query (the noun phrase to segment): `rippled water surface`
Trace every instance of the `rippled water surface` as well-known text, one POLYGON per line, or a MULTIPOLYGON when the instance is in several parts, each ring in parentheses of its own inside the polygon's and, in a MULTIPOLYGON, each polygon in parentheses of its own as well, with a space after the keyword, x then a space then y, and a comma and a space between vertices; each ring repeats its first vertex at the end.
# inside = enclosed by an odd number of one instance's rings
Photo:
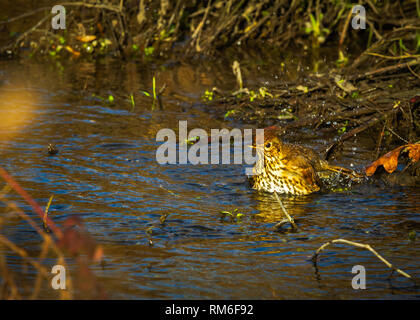
MULTIPOLYGON (((43 207, 54 194, 50 217, 58 223, 74 213, 81 216, 89 231, 105 249, 105 265, 92 267, 111 298, 122 299, 164 298, 263 299, 316 298, 420 298, 420 291, 408 280, 396 275, 389 281, 389 269, 368 251, 340 245, 326 248, 316 269, 309 259, 316 249, 326 241, 339 238, 368 243, 394 264, 415 277, 420 277, 420 250, 417 240, 409 240, 409 231, 420 231, 419 188, 387 188, 373 184, 356 186, 349 190, 295 198, 283 197, 282 201, 299 226, 298 232, 278 232, 272 228, 282 218, 281 207, 270 194, 258 194, 246 187, 243 165, 158 165, 155 155, 158 144, 154 136, 162 128, 178 129, 178 120, 188 120, 189 129, 198 127, 206 129, 238 126, 213 115, 214 111, 202 105, 201 96, 205 90, 213 87, 234 90, 235 80, 228 62, 171 62, 153 65, 136 62, 119 63, 115 61, 52 63, 0 61, 1 164, 43 207), (351 284, 353 265, 365 265, 367 274, 367 290, 353 290, 351 284), (146 90, 151 92, 153 75, 157 80, 158 90, 165 82, 162 104, 153 106, 151 99, 140 92, 146 90), (221 219, 220 210, 235 210, 245 214, 239 223, 221 219), (49 143, 55 143, 60 151, 56 156, 49 156, 46 151, 49 143), (158 219, 164 214, 169 214, 163 226, 158 219), (134 96, 135 106, 131 105, 130 94, 134 96), (109 102, 108 95, 114 96, 114 102, 109 102)), ((3 221, 2 232, 22 247, 33 250, 39 246, 39 238, 24 221, 9 217, 3 221)), ((370 161, 371 146, 361 140, 345 143, 343 154, 335 163, 360 169, 370 161)), ((242 64, 247 86, 279 81, 274 68, 266 65, 247 69, 247 65, 258 66, 259 61, 249 57, 242 64)), ((331 138, 309 133, 306 137, 294 138, 320 151, 331 138)), ((30 283, 34 276, 15 265, 13 253, 8 253, 8 266, 30 283)), ((56 298, 57 293, 44 286, 40 298, 56 298)), ((20 198, 12 193, 7 197, 29 212, 28 208, 20 198)))

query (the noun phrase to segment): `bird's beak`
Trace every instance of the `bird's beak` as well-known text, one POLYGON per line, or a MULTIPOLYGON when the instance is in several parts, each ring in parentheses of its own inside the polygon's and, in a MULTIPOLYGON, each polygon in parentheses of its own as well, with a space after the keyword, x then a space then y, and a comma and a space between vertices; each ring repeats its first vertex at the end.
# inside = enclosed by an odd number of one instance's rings
POLYGON ((255 145, 257 146, 253 145, 248 145, 247 147, 253 148, 254 149, 258 149, 256 150, 261 149, 259 150, 263 149, 263 146, 261 145, 255 145))

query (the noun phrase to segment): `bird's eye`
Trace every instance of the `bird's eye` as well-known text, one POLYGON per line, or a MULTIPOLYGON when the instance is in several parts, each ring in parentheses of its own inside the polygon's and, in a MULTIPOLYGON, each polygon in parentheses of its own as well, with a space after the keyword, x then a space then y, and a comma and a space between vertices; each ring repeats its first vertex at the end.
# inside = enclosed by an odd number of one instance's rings
POLYGON ((267 142, 265 146, 267 149, 271 147, 271 143, 269 142, 268 143, 267 142))

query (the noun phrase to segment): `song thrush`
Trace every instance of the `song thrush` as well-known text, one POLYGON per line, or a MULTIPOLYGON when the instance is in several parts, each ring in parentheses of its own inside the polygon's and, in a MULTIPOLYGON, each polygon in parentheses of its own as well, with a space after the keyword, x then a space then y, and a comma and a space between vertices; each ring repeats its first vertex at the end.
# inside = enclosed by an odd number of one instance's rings
POLYGON ((318 191, 323 187, 331 185, 331 180, 341 177, 346 180, 359 181, 363 177, 352 170, 330 165, 327 161, 323 160, 312 150, 302 146, 290 144, 281 141, 278 135, 278 130, 270 128, 272 129, 264 131, 264 143, 255 145, 259 158, 253 169, 254 175, 249 177, 251 187, 254 189, 269 192, 286 193, 296 195, 306 195, 318 191))

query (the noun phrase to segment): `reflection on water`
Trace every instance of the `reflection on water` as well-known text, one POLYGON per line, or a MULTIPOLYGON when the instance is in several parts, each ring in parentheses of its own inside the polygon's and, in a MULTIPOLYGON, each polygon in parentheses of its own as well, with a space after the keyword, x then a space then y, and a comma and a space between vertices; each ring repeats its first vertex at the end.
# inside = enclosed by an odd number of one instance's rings
POLYGON ((0 115, 1 119, 0 126, 0 141, 4 142, 11 141, 15 135, 16 135, 23 129, 25 125, 30 124, 31 120, 36 116, 36 109, 39 104, 37 104, 37 98, 35 92, 30 89, 32 88, 25 88, 18 84, 15 86, 10 86, 8 90, 4 90, 0 91, 0 115))
MULTIPOLYGON (((205 129, 230 127, 230 123, 214 119, 200 102, 201 93, 214 86, 229 89, 236 85, 230 70, 230 61, 214 62, 172 62, 156 65, 131 62, 122 64, 114 61, 39 64, 10 62, 0 62, 1 75, 5 80, 0 88, 0 109, 4 123, 0 126, 2 164, 42 206, 54 193, 54 200, 50 212, 51 218, 58 223, 73 213, 81 215, 91 233, 105 248, 105 265, 93 268, 112 298, 383 298, 420 297, 420 292, 403 278, 395 277, 390 283, 387 279, 390 271, 367 251, 342 246, 330 247, 321 256, 318 272, 308 259, 323 242, 337 238, 369 243, 393 263, 414 276, 420 276, 420 251, 416 241, 409 240, 408 232, 420 230, 419 207, 420 193, 418 189, 388 189, 374 185, 361 185, 346 191, 311 195, 304 197, 281 197, 284 205, 299 225, 299 231, 273 230, 275 223, 282 219, 280 206, 272 195, 255 192, 247 188, 243 165, 158 165, 155 159, 156 133, 163 128, 178 129, 178 120, 188 120, 188 127, 205 129), (367 290, 361 292, 351 289, 351 267, 357 264, 363 264, 368 271, 367 290), (166 84, 161 106, 153 106, 150 98, 140 92, 152 90, 152 80, 155 75, 158 89, 166 84), (220 210, 235 210, 245 214, 239 222, 221 221, 220 210), (53 157, 46 154, 49 142, 57 145, 59 153, 53 157), (169 215, 162 225, 158 219, 165 214, 169 215), (130 94, 134 97, 135 105, 131 105, 130 94), (108 100, 109 95, 114 96, 114 103, 108 100)), ((269 81, 274 84, 286 75, 272 66, 281 64, 268 57, 259 60, 251 56, 241 62, 247 85, 269 81), (269 65, 258 65, 258 61, 269 61, 269 65)), ((39 240, 22 221, 8 217, 2 230, 7 236, 32 252, 37 253, 39 240)), ((348 143, 339 164, 362 168, 368 160, 369 145, 355 148, 348 143)), ((30 283, 35 276, 19 268, 11 253, 8 263, 30 283)), ((304 142, 317 149, 325 137, 312 135, 304 142)), ((50 298, 57 295, 48 288, 43 288, 41 297, 50 298)), ((8 196, 27 209, 17 196, 8 196)))

